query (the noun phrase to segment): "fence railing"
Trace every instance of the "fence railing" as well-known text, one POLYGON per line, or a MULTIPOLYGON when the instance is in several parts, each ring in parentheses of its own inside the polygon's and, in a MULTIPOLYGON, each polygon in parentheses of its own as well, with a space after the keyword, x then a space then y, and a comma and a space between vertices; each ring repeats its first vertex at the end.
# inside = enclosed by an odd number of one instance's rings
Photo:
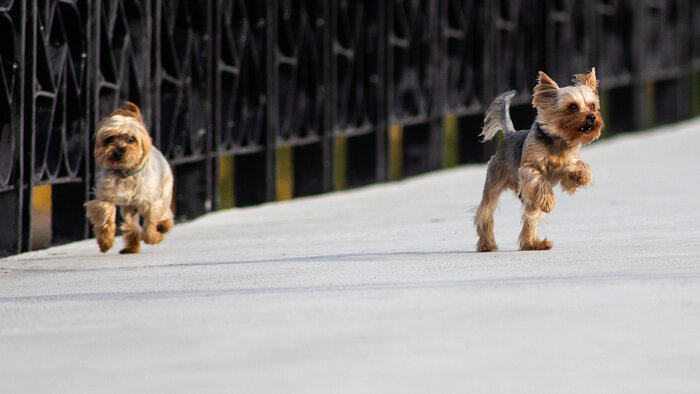
POLYGON ((560 82, 595 65, 600 83, 608 133, 636 129, 686 118, 700 111, 700 2, 696 0, 521 0, 73 0, 0 1, 0 256, 28 250, 37 228, 31 228, 36 186, 50 186, 51 243, 61 243, 90 236, 82 205, 89 198, 95 175, 90 138, 97 122, 125 99, 139 104, 154 141, 173 165, 176 181, 175 211, 180 221, 223 207, 240 206, 381 182, 460 163, 484 161, 494 146, 477 142, 484 105, 500 91, 518 89, 512 116, 517 127, 527 128, 534 115, 528 100, 538 70, 545 70, 560 82))

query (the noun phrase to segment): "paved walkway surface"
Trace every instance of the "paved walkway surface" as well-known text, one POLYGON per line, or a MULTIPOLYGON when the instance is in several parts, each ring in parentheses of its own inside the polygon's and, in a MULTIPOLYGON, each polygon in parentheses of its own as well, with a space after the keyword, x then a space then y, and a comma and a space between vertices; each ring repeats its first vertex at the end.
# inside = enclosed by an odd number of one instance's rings
POLYGON ((553 251, 515 252, 519 225, 519 201, 505 194, 496 215, 496 234, 501 253, 476 254, 471 208, 478 204, 485 174, 484 165, 466 166, 397 182, 281 203, 218 212, 178 226, 161 245, 144 247, 140 255, 122 256, 115 250, 100 255, 94 239, 0 260, 0 392, 103 393, 120 392, 341 393, 700 393, 700 119, 646 132, 596 142, 581 152, 595 173, 595 185, 572 196, 557 192, 557 205, 539 232, 555 242, 553 251))

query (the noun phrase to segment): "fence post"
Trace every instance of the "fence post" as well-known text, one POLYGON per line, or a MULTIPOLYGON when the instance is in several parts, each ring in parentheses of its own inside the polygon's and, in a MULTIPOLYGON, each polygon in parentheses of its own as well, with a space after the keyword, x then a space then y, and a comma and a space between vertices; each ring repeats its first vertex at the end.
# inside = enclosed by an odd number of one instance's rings
MULTIPOLYGON (((3 10, 0 14, 12 21, 11 26, 18 30, 8 31, 3 29, 4 40, 13 40, 12 46, 4 46, 0 55, 3 61, 0 70, 0 81, 4 82, 11 81, 9 86, 5 83, 0 83, 0 222, 4 225, 0 235, 0 257, 20 252, 23 247, 23 202, 24 198, 23 181, 24 152, 23 151, 24 138, 25 88, 26 68, 25 49, 27 44, 26 37, 27 28, 32 25, 28 21, 26 2, 16 2, 3 10), (11 48, 13 52, 4 52, 11 48)), ((5 29, 11 25, 4 25, 5 29)))

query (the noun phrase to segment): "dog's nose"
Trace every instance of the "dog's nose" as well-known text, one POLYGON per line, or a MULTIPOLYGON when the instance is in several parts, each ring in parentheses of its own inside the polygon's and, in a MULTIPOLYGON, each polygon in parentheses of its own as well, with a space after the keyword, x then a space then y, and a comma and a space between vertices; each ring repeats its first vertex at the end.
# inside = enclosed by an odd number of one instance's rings
POLYGON ((589 122, 595 122, 596 118, 597 117, 593 114, 590 114, 586 116, 586 118, 588 121, 589 122))
POLYGON ((114 158, 119 159, 121 159, 122 158, 124 154, 124 150, 122 149, 118 149, 113 153, 114 158))

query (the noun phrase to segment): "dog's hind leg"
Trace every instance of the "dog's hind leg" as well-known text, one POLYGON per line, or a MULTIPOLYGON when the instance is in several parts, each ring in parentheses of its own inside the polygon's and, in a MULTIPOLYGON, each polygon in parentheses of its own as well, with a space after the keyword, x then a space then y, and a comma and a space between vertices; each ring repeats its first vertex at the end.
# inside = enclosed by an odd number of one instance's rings
POLYGON ((149 209, 148 211, 142 212, 144 216, 144 230, 142 234, 142 238, 146 244, 157 244, 163 241, 164 238, 163 233, 159 232, 157 228, 157 225, 159 221, 159 217, 153 209, 149 209))
POLYGON ((474 222, 479 239, 476 245, 477 252, 489 252, 499 250, 495 240, 494 225, 494 212, 497 206, 500 194, 506 189, 506 183, 507 179, 500 173, 499 168, 492 159, 488 166, 486 181, 484 187, 482 199, 477 211, 474 222))
POLYGON ((171 209, 172 199, 173 181, 171 176, 166 176, 163 181, 162 186, 162 190, 164 191, 162 200, 158 208, 161 212, 160 219, 156 223, 156 230, 161 234, 167 234, 174 225, 173 217, 173 213, 171 209))
POLYGON ((125 246, 120 252, 121 254, 140 253, 140 248, 141 234, 142 230, 139 221, 139 216, 136 207, 128 206, 121 209, 124 220, 121 226, 121 230, 125 232, 124 236, 125 246))
POLYGON ((156 228, 157 231, 162 234, 167 234, 170 230, 173 227, 174 223, 173 219, 171 217, 167 217, 167 218, 162 220, 157 223, 156 228))

